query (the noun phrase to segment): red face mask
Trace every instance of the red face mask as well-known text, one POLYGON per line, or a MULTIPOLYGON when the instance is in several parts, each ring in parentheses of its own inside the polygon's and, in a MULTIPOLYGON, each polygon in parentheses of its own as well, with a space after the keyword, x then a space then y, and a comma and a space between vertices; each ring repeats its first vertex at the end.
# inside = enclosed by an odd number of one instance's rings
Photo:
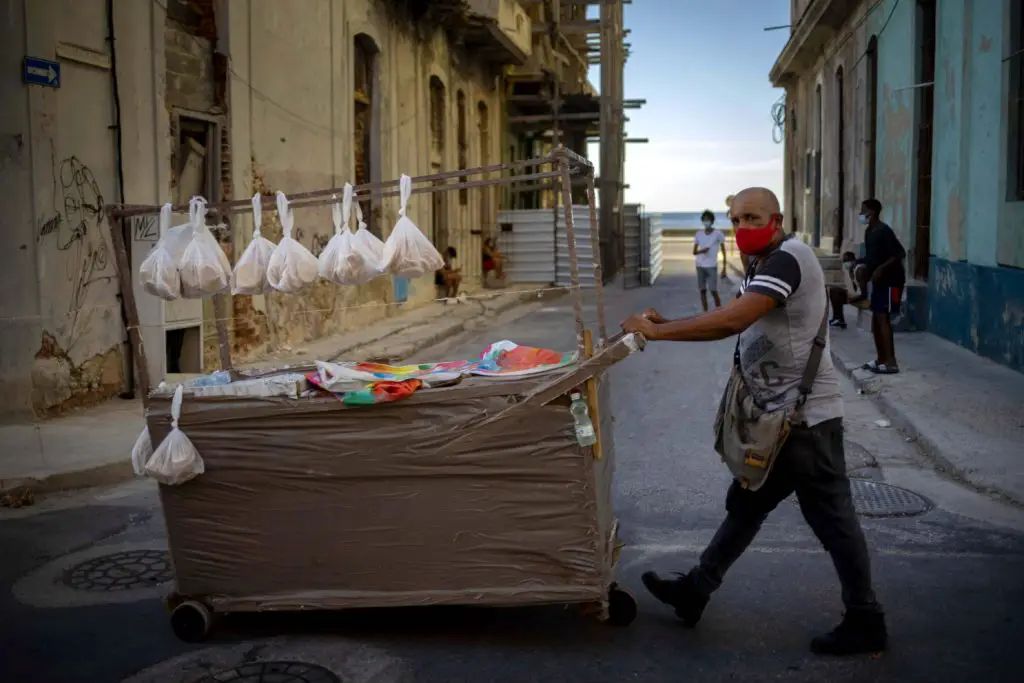
POLYGON ((765 251, 774 237, 777 229, 777 219, 774 215, 766 226, 753 226, 739 225, 735 232, 735 238, 736 244, 740 251, 749 256, 757 255, 765 251))

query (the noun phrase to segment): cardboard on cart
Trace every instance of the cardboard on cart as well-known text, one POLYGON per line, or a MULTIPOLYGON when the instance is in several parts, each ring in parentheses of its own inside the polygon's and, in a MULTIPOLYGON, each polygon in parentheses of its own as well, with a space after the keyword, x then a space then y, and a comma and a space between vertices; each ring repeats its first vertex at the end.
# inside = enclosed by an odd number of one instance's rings
MULTIPOLYGON (((513 380, 470 378, 453 387, 423 390, 397 403, 346 408, 337 398, 186 397, 179 425, 205 460, 206 473, 180 486, 161 486, 161 496, 179 595, 205 599, 212 608, 228 611, 275 609, 325 609, 443 604, 498 605, 600 601, 606 597, 614 565, 615 524, 611 509, 611 481, 614 467, 607 380, 600 381, 601 460, 576 444, 567 398, 507 410, 552 380, 549 375, 513 380)), ((157 444, 170 430, 169 398, 153 396, 147 423, 157 444)))

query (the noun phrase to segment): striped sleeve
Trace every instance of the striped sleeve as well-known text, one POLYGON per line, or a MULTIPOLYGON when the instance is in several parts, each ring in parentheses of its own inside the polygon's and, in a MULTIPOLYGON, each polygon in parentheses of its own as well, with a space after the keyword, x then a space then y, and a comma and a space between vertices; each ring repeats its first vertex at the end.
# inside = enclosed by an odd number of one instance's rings
POLYGON ((778 248, 765 258, 760 266, 749 280, 744 291, 757 293, 771 297, 781 306, 797 289, 801 280, 801 273, 798 261, 793 255, 778 248))

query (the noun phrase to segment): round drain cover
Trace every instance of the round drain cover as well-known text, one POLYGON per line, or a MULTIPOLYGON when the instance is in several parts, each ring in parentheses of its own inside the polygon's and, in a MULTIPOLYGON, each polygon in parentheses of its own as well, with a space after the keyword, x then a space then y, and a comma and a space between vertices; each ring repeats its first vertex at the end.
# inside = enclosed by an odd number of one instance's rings
POLYGON ((882 517, 911 516, 925 513, 932 508, 932 504, 925 498, 908 490, 888 484, 865 479, 851 478, 850 482, 854 505, 858 514, 868 517, 882 517))
POLYGON ((113 592, 141 588, 148 588, 169 582, 173 579, 173 570, 168 553, 162 550, 148 549, 140 549, 114 553, 93 558, 73 566, 65 572, 63 579, 66 585, 79 590, 95 592, 113 592))
POLYGON ((195 683, 341 683, 341 679, 326 668, 316 665, 300 662, 273 661, 251 663, 207 675, 195 683))

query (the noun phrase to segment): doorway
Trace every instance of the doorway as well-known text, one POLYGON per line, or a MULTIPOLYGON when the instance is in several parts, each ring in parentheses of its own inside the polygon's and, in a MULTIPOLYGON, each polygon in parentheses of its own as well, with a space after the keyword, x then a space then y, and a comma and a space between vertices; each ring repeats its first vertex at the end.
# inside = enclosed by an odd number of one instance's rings
POLYGON ((813 234, 813 247, 820 247, 822 226, 821 215, 822 193, 821 189, 822 181, 821 169, 823 114, 821 84, 816 87, 815 108, 815 117, 816 135, 815 139, 816 149, 813 155, 813 209, 814 213, 813 234))
POLYGON ((916 207, 912 272, 913 276, 922 280, 927 280, 930 252, 930 226, 932 195, 932 170, 934 91, 936 42, 936 0, 918 0, 917 8, 918 28, 918 87, 916 151, 916 207))
MULTIPOLYGON (((433 172, 439 172, 444 168, 446 152, 446 91, 444 85, 438 76, 430 76, 429 88, 431 144, 430 159, 433 172)), ((435 247, 441 252, 448 247, 448 232, 447 191, 432 192, 431 214, 432 222, 431 238, 435 247)), ((434 184, 441 185, 444 181, 438 181, 434 184)))
POLYGON ((837 183, 836 232, 832 250, 836 254, 840 253, 844 240, 845 204, 845 151, 844 140, 845 136, 844 97, 844 78, 843 69, 840 65, 836 72, 835 78, 837 97, 837 183))

